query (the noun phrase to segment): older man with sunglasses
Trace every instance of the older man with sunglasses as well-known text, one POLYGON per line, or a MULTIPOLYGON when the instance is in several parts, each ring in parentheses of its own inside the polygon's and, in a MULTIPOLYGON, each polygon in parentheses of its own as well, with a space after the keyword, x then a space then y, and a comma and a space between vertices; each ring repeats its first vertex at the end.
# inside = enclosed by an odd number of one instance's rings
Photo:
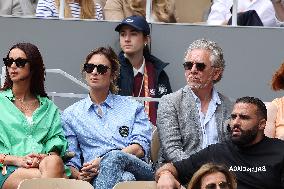
POLYGON ((168 162, 175 162, 187 158, 192 154, 212 144, 223 141, 227 138, 227 124, 224 123, 229 118, 233 104, 228 98, 221 94, 214 88, 214 84, 221 80, 225 64, 222 50, 215 42, 204 39, 199 39, 191 43, 185 55, 184 62, 185 76, 187 83, 185 87, 173 93, 162 97, 159 105, 158 112, 157 126, 161 144, 161 151, 159 163, 168 162))

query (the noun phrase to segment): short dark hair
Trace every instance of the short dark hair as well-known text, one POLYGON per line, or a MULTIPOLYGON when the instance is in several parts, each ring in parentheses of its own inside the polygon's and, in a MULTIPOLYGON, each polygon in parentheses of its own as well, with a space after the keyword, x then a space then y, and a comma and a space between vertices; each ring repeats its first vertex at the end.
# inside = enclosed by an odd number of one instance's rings
MULTIPOLYGON (((23 51, 27 57, 28 61, 30 65, 30 70, 32 75, 31 78, 30 90, 32 94, 37 95, 39 95, 43 97, 47 97, 47 93, 46 93, 44 85, 45 77, 45 68, 41 54, 38 48, 34 44, 28 43, 22 42, 24 43, 18 43, 12 46, 8 52, 5 58, 9 58, 10 51, 17 48, 23 51)), ((13 83, 9 75, 10 74, 7 74, 4 84, 3 88, 0 89, 4 90, 11 89, 13 85, 13 83)), ((6 68, 6 74, 7 73, 7 66, 6 68)))
POLYGON ((239 103, 246 103, 253 104, 257 107, 257 111, 260 116, 266 120, 267 120, 267 111, 266 106, 259 98, 255 97, 246 96, 244 97, 239 98, 236 100, 236 104, 239 103))
MULTIPOLYGON (((112 48, 110 47, 98 47, 90 52, 87 56, 84 63, 88 63, 88 62, 92 57, 93 55, 97 54, 104 55, 108 60, 111 64, 111 74, 113 78, 113 79, 110 84, 110 91, 113 93, 117 93, 118 91, 117 81, 120 71, 120 66, 118 58, 116 54, 112 48)), ((84 70, 82 66, 82 75, 84 72, 84 70)))

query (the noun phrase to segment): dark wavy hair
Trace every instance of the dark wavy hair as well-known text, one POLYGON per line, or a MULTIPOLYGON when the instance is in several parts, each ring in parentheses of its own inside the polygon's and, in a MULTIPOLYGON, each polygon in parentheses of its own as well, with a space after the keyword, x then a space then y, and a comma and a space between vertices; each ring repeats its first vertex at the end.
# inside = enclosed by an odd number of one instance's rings
MULTIPOLYGON (((84 63, 88 63, 92 56, 96 54, 104 55, 108 60, 111 64, 111 75, 113 79, 112 80, 110 84, 110 89, 109 89, 113 94, 117 93, 119 89, 117 85, 117 81, 120 71, 120 66, 118 58, 116 54, 112 48, 110 47, 98 47, 90 52, 87 56, 84 63)), ((83 76, 84 77, 85 72, 82 65, 81 71, 83 76)))
MULTIPOLYGON (((44 66, 42 57, 40 52, 36 46, 30 43, 18 43, 14 45, 13 45, 8 52, 6 57, 9 58, 10 51, 17 48, 23 51, 27 57, 28 61, 30 65, 30 73, 32 74, 31 78, 31 82, 30 89, 31 93, 35 95, 39 95, 43 97, 47 97, 47 93, 46 93, 44 85, 45 77, 45 66, 44 66)), ((3 88, 0 90, 4 90, 11 89, 13 85, 12 79, 11 81, 9 74, 6 74, 6 77, 3 88)), ((8 73, 7 70, 7 66, 6 69, 6 73, 8 73)))

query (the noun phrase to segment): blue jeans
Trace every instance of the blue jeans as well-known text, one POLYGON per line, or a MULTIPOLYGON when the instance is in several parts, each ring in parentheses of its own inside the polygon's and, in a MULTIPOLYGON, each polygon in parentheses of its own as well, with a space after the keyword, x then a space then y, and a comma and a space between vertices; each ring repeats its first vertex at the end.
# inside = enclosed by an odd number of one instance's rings
POLYGON ((93 185, 96 189, 112 189, 118 182, 138 180, 143 180, 145 181, 154 180, 154 171, 151 165, 147 163, 133 155, 116 150, 110 152, 105 155, 101 161, 100 166, 99 174, 95 179, 93 185))

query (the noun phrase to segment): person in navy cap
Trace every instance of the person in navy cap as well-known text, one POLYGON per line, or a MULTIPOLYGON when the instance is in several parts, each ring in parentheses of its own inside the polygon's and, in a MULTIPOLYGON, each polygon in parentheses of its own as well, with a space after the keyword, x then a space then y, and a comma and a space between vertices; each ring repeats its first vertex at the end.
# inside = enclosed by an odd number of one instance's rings
MULTIPOLYGON (((119 94, 125 96, 144 97, 148 97, 159 98, 164 95, 172 92, 170 84, 169 79, 164 69, 169 63, 165 63, 156 57, 150 54, 149 48, 150 36, 150 28, 147 22, 144 17, 140 16, 131 16, 124 19, 121 23, 116 26, 115 31, 119 32, 119 37, 120 45, 122 50, 119 55, 119 60, 121 65, 120 72, 120 76, 118 81, 118 85, 120 89, 119 94)), ((153 125, 156 125, 157 106, 157 102, 145 102, 144 106, 147 113, 153 125)))

